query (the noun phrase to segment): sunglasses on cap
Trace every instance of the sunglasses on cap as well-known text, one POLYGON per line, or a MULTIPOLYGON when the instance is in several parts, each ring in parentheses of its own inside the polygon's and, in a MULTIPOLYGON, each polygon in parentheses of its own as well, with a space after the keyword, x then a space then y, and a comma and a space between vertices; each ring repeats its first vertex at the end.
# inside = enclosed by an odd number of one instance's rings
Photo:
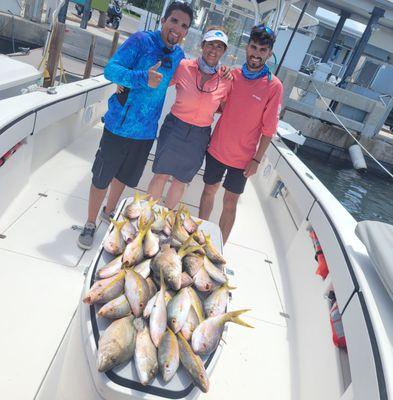
POLYGON ((275 39, 275 34, 272 29, 271 29, 263 24, 258 24, 260 25, 255 26, 251 29, 251 33, 256 32, 265 32, 269 35, 274 39, 275 39))

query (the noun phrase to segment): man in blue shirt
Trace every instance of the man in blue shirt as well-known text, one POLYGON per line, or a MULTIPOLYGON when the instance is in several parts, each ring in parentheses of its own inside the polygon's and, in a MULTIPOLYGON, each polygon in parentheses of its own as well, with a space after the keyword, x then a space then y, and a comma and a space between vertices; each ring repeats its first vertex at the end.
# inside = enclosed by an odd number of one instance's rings
POLYGON ((169 5, 162 20, 161 31, 151 32, 152 31, 137 32, 124 42, 106 66, 104 74, 107 79, 127 89, 122 93, 113 94, 108 101, 108 110, 104 117, 105 123, 104 130, 92 169, 93 177, 89 195, 88 218, 83 230, 77 241, 79 247, 89 250, 92 246, 96 227, 95 222, 109 185, 110 189, 107 203, 100 215, 101 219, 109 221, 109 217, 115 208, 125 186, 133 187, 137 185, 145 167, 150 150, 154 141, 168 86, 177 67, 184 56, 184 52, 178 45, 186 35, 191 24, 193 16, 192 10, 188 4, 176 1, 169 5))

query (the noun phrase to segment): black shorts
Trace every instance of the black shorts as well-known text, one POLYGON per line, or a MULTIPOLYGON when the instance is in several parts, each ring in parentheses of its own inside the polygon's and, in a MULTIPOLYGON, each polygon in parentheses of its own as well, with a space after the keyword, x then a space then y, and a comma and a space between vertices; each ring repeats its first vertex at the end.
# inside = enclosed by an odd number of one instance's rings
POLYGON ((223 185, 224 188, 232 193, 239 194, 243 193, 247 180, 247 178, 243 174, 245 169, 240 169, 228 166, 222 163, 206 152, 206 163, 205 170, 203 178, 205 184, 213 185, 221 181, 226 170, 225 179, 223 185))
POLYGON ((106 189, 114 177, 129 187, 136 187, 141 177, 149 155, 154 140, 137 140, 113 134, 104 128, 104 130, 92 169, 93 177, 92 182, 95 187, 99 189, 106 189))

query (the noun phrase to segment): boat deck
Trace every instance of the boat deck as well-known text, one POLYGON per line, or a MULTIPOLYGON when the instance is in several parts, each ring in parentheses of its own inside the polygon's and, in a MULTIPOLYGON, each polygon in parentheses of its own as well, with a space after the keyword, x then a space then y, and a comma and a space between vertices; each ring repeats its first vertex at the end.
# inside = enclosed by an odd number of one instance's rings
MULTIPOLYGON (((91 262, 108 226, 105 222, 98 225, 95 246, 91 251, 83 251, 77 247, 76 240, 79 233, 74 226, 83 225, 85 220, 91 176, 90 169, 102 130, 102 125, 98 124, 50 160, 36 171, 23 191, 0 219, 0 257, 3 267, 2 281, 3 319, 7 324, 0 334, 3 345, 3 360, 0 377, 3 398, 26 399, 35 397, 78 306, 85 272, 91 262)), ((246 398, 291 399, 291 366, 286 311, 283 307, 282 284, 274 245, 254 187, 250 182, 240 201, 236 223, 224 251, 229 267, 234 273, 230 280, 231 285, 236 287, 229 309, 252 308, 245 319, 256 328, 250 329, 230 324, 222 353, 212 375, 209 393, 199 398, 218 399, 224 397, 231 399, 246 398)), ((197 215, 199 200, 203 185, 202 177, 198 175, 183 199, 193 215, 197 215)), ((152 175, 150 159, 137 190, 144 192, 152 175)), ((218 222, 223 192, 220 191, 212 217, 213 222, 218 222)), ((133 191, 128 188, 123 197, 131 196, 133 191)))

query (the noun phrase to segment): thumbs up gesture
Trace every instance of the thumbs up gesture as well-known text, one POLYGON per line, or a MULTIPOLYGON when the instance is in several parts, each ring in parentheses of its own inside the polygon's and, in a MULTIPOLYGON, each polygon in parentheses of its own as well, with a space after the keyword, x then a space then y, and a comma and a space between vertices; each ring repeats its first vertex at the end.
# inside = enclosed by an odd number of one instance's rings
POLYGON ((157 88, 159 85, 162 79, 163 75, 157 71, 158 69, 161 65, 161 61, 158 62, 148 70, 148 86, 152 88, 157 88))

